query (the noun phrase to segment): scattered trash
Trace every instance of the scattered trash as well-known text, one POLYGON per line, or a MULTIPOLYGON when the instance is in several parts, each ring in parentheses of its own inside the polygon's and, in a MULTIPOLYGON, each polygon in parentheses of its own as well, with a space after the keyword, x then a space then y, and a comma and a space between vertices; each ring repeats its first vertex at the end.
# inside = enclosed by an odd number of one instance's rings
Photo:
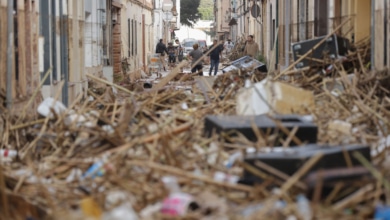
MULTIPOLYGON (((208 220, 215 219, 294 219, 315 218, 326 219, 369 218, 380 209, 374 210, 373 201, 388 197, 384 189, 375 186, 386 186, 389 173, 389 93, 390 81, 389 70, 369 71, 369 40, 353 45, 358 49, 343 56, 322 60, 319 66, 315 65, 280 73, 273 71, 266 74, 253 68, 257 62, 251 59, 231 71, 211 77, 193 77, 186 67, 186 73, 176 71, 161 79, 134 77, 125 78, 117 85, 88 75, 88 89, 82 92, 83 96, 67 108, 53 98, 45 99, 38 111, 32 111, 22 117, 3 111, 0 117, 2 160, 14 158, 1 165, 0 178, 5 192, 2 197, 11 212, 23 212, 23 219, 32 215, 35 219, 47 219, 33 214, 26 203, 45 211, 48 219, 159 219, 183 218, 208 220), (217 131, 220 124, 230 124, 234 118, 234 126, 217 131), (309 198, 319 206, 310 210, 309 198), (22 197, 25 203, 14 202, 14 196, 22 197), (255 120, 265 115, 267 120, 255 120), (294 199, 301 193, 303 198, 294 199)), ((242 57, 237 48, 229 58, 236 60, 242 57)), ((0 210, 0 219, 5 209, 2 203, 0 210)), ((221 66, 231 65, 225 62, 221 66)))

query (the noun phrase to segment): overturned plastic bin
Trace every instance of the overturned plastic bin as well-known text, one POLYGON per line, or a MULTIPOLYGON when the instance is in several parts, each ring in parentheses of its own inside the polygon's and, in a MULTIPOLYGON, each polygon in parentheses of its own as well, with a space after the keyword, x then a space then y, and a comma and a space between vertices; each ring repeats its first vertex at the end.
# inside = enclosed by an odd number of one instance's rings
POLYGON ((235 70, 244 69, 256 69, 261 72, 266 72, 268 71, 266 65, 263 63, 249 56, 245 56, 231 62, 231 65, 224 68, 222 70, 223 73, 228 72, 235 70))
POLYGON ((327 57, 331 59, 337 59, 343 56, 347 55, 348 51, 350 48, 350 44, 347 38, 340 37, 334 34, 328 38, 320 45, 314 49, 312 48, 315 46, 327 36, 322 36, 317 38, 306 40, 295 43, 292 44, 293 59, 296 61, 309 51, 314 50, 308 56, 294 66, 298 69, 314 65, 321 65, 323 59, 327 57))
MULTIPOLYGON (((232 115, 220 116, 222 115, 208 115, 205 119, 204 134, 210 138, 214 132, 218 134, 223 132, 226 133, 231 133, 234 131, 241 133, 249 140, 255 142, 257 141, 257 136, 254 131, 252 125, 254 122, 255 127, 262 131, 264 134, 269 135, 277 134, 278 138, 275 139, 273 146, 279 146, 283 144, 280 142, 287 138, 287 134, 281 130, 284 128, 291 132, 297 126, 297 130, 295 136, 302 143, 317 143, 317 133, 318 129, 317 126, 310 121, 301 116, 295 115, 277 115, 273 116, 263 115, 244 116, 232 115)), ((289 146, 298 146, 297 142, 293 140, 289 142, 289 146)))
MULTIPOLYGON (((319 153, 323 154, 319 161, 313 165, 304 177, 309 185, 315 186, 313 176, 316 172, 329 170, 361 167, 361 162, 352 154, 355 152, 359 152, 367 161, 371 161, 370 152, 370 147, 367 145, 351 145, 341 146, 319 145, 313 144, 294 148, 288 148, 281 151, 277 151, 266 153, 255 153, 247 155, 244 159, 244 162, 248 164, 262 172, 274 175, 262 166, 259 163, 278 171, 288 176, 292 175, 296 172, 312 157, 319 153)), ((264 182, 264 180, 245 169, 243 176, 238 182, 249 185, 260 184, 264 182)), ((350 179, 353 175, 353 173, 343 173, 339 172, 337 176, 332 173, 328 173, 328 178, 345 178, 350 179)), ((367 174, 367 172, 363 172, 359 170, 360 174, 358 176, 367 174)))

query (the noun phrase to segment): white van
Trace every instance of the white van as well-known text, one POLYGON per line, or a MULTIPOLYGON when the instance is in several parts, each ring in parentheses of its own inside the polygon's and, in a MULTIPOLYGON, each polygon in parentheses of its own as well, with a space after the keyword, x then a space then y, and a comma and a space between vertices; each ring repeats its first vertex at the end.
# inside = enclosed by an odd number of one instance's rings
POLYGON ((182 41, 183 53, 184 56, 188 56, 186 55, 191 52, 193 49, 193 45, 197 43, 198 44, 199 44, 197 40, 192 38, 187 38, 182 41))

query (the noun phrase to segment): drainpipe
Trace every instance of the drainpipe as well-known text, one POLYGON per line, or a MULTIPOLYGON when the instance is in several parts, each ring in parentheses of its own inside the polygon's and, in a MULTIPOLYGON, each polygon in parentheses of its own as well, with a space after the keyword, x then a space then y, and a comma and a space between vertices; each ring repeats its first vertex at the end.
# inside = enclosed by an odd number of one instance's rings
POLYGON ((7 17, 8 36, 7 59, 7 67, 6 88, 6 104, 8 109, 10 110, 12 106, 12 79, 13 61, 13 57, 14 37, 14 27, 13 29, 14 21, 13 13, 14 11, 14 1, 12 0, 8 0, 8 12, 7 17))
MULTIPOLYGON (((275 51, 276 53, 275 57, 276 55, 275 63, 275 69, 277 69, 276 67, 277 67, 279 60, 279 38, 278 36, 276 42, 273 43, 276 43, 276 47, 275 51)), ((275 24, 276 22, 275 27, 277 28, 278 32, 279 32, 280 28, 278 28, 279 26, 279 0, 276 0, 276 19, 275 24)), ((278 35, 280 33, 275 33, 278 35)))
POLYGON ((61 80, 64 80, 64 84, 62 90, 62 101, 65 106, 68 106, 68 80, 69 76, 68 71, 68 46, 67 31, 68 29, 67 24, 68 20, 67 15, 64 11, 64 5, 65 3, 67 7, 67 0, 60 0, 59 8, 60 12, 60 39, 61 61, 61 80))
POLYGON ((388 38, 387 34, 388 28, 388 14, 387 9, 388 11, 388 5, 387 0, 384 0, 384 9, 385 7, 384 16, 384 49, 385 47, 384 54, 384 66, 387 66, 387 42, 388 38))
POLYGON ((289 64, 289 47, 290 29, 290 1, 286 0, 288 1, 284 1, 285 11, 285 68, 288 68, 289 64))
MULTIPOLYGON (((371 70, 374 70, 375 68, 375 0, 371 0, 371 70)), ((386 47, 385 49, 387 49, 386 47)))

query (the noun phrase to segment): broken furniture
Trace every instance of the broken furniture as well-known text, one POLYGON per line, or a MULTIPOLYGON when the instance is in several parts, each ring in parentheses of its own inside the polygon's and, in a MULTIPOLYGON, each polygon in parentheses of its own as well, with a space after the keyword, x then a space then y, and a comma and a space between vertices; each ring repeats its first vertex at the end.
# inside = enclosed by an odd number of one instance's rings
MULTIPOLYGON (((273 146, 280 146, 282 142, 289 136, 281 130, 284 128, 291 132, 297 126, 295 137, 303 143, 316 143, 317 139, 317 131, 318 129, 316 125, 300 116, 294 115, 276 115, 271 117, 266 115, 248 116, 239 116, 233 115, 231 116, 209 115, 205 117, 204 131, 206 136, 211 137, 214 132, 218 134, 223 132, 228 133, 235 131, 242 133, 248 140, 256 142, 257 138, 256 134, 253 130, 252 124, 264 133, 269 135, 276 134, 280 138, 276 139, 273 146)), ((289 142, 289 146, 294 146, 299 145, 293 140, 289 142)))
POLYGON ((308 67, 313 65, 324 64, 324 58, 337 59, 343 56, 347 55, 349 48, 350 48, 349 41, 345 38, 340 37, 334 34, 330 37, 323 43, 313 50, 314 45, 315 46, 327 36, 322 36, 314 39, 306 40, 292 44, 293 59, 296 61, 302 56, 308 52, 308 51, 312 50, 312 53, 300 62, 295 65, 295 68, 299 69, 301 68, 308 67))
POLYGON ((256 59, 249 56, 245 56, 231 62, 231 65, 224 68, 222 70, 223 73, 228 72, 235 70, 245 69, 250 70, 255 69, 261 72, 266 72, 268 71, 266 65, 256 59))
MULTIPOLYGON (((328 144, 324 146, 314 144, 293 148, 288 148, 282 151, 278 151, 266 153, 255 153, 247 155, 244 159, 244 162, 255 168, 260 170, 262 172, 272 175, 268 171, 261 168, 257 165, 258 161, 289 176, 293 175, 295 173, 312 157, 321 152, 323 155, 318 162, 314 164, 306 174, 308 183, 313 183, 312 177, 313 173, 318 171, 335 169, 340 168, 347 168, 360 167, 361 163, 354 157, 353 152, 359 152, 367 161, 371 161, 370 152, 370 147, 366 145, 329 146, 328 144)), ((246 169, 240 182, 248 185, 259 184, 265 181, 247 170, 246 169)), ((347 179, 351 177, 352 173, 347 175, 345 175, 347 179)), ((330 175, 332 174, 335 179, 335 174, 330 173, 328 178, 331 179, 330 175)), ((362 173, 366 175, 366 172, 362 173)))

